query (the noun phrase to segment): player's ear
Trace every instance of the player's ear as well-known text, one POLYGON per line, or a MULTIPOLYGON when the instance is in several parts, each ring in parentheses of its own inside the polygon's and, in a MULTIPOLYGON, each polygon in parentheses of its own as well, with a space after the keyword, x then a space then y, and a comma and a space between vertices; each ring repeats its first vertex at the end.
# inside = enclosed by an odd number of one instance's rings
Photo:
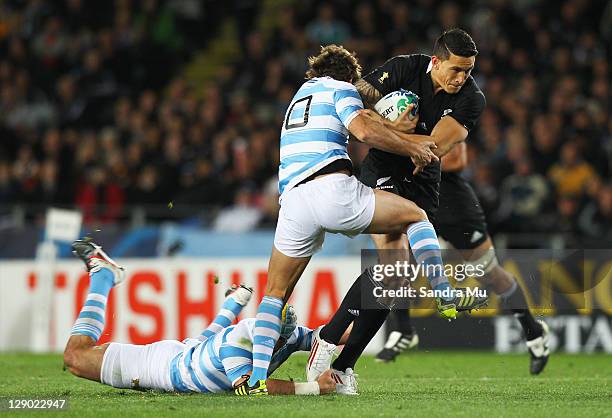
POLYGON ((431 59, 432 67, 436 69, 437 70, 439 69, 440 61, 440 60, 437 56, 433 55, 431 59))

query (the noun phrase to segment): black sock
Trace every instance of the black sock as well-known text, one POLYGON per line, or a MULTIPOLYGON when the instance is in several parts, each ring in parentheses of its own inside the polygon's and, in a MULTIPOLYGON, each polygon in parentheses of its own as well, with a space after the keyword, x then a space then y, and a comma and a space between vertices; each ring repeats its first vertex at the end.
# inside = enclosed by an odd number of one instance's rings
POLYGON ((401 308, 403 309, 394 309, 391 311, 387 320, 386 333, 387 337, 392 331, 398 331, 404 334, 411 334, 414 330, 411 323, 410 313, 409 309, 401 308))
POLYGON ((507 296, 501 298, 502 300, 502 305, 506 309, 511 311, 520 323, 524 331, 527 340, 531 340, 542 335, 543 331, 541 324, 538 323, 530 312, 525 296, 520 286, 516 282, 513 286, 514 289, 510 289, 507 296))
POLYGON ((372 278, 372 272, 367 268, 355 281, 342 300, 339 308, 329 321, 321 330, 320 337, 329 343, 338 345, 340 339, 349 326, 355 319, 363 308, 370 308, 380 306, 374 295, 374 287, 378 285, 372 278))
POLYGON ((355 318, 354 313, 358 311, 361 298, 361 282, 362 276, 359 276, 347 293, 342 301, 340 306, 326 325, 320 331, 320 337, 327 342, 338 345, 342 336, 350 324, 355 318))
POLYGON ((332 364, 332 367, 337 370, 344 371, 348 368, 354 369, 356 362, 368 344, 383 324, 390 311, 386 309, 362 309, 358 317, 355 319, 351 333, 347 342, 339 356, 332 364))

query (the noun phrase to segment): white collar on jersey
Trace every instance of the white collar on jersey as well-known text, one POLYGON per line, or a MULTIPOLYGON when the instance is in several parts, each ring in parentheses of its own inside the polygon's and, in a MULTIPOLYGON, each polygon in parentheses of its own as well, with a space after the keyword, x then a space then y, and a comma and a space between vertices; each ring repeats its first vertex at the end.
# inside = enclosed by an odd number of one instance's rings
POLYGON ((432 69, 432 62, 430 59, 430 61, 427 68, 426 73, 430 73, 432 69))

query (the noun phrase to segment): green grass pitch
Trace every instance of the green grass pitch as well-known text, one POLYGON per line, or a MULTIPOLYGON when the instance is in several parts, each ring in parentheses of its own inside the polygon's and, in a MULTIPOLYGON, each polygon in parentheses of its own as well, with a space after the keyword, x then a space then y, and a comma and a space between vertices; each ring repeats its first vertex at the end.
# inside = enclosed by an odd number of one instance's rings
MULTIPOLYGON (((356 397, 329 396, 315 397, 280 396, 263 398, 242 398, 229 395, 185 395, 119 390, 77 378, 62 370, 62 361, 60 355, 0 354, 0 397, 23 398, 43 398, 69 396, 70 410, 50 414, 79 417, 179 416, 226 417, 303 417, 324 416, 333 417, 374 416, 426 417, 612 417, 612 355, 552 355, 544 374, 535 377, 528 374, 528 359, 526 355, 504 355, 474 352, 420 352, 404 354, 393 364, 380 364, 365 356, 357 365, 360 395, 356 397)), ((304 355, 293 358, 274 374, 276 378, 303 380, 306 359, 304 355)), ((35 413, 23 411, 10 415, 27 416, 35 413)))

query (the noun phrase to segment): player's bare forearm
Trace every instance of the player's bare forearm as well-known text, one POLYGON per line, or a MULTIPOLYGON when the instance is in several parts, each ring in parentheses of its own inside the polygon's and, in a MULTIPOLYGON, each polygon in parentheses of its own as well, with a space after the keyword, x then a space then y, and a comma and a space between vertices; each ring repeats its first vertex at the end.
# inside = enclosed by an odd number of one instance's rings
POLYGON ((362 98, 365 107, 369 109, 374 109, 374 105, 379 101, 382 95, 376 88, 369 83, 363 79, 359 79, 358 81, 354 83, 354 84, 362 98))
POLYGON ((462 142, 467 138, 468 130, 455 119, 452 117, 448 116, 440 119, 440 120, 434 127, 431 133, 431 135, 438 148, 434 151, 439 158, 445 155, 456 145, 462 142))
POLYGON ((267 379, 266 382, 268 393, 272 395, 320 395, 334 393, 336 388, 336 383, 331 376, 331 370, 327 370, 318 378, 316 382, 297 382, 274 379, 267 379))
POLYGON ((467 138, 468 132, 466 128, 461 125, 453 117, 443 117, 435 126, 430 135, 421 135, 415 134, 406 136, 411 140, 419 142, 432 141, 436 144, 437 148, 433 150, 437 157, 441 157, 447 154, 456 145, 462 142, 467 138))
POLYGON ((463 170, 467 165, 467 146, 465 142, 460 142, 453 147, 441 160, 441 167, 442 171, 449 172, 457 172, 463 170))
POLYGON ((266 386, 269 394, 276 395, 295 395, 295 383, 291 381, 280 380, 276 379, 266 379, 266 386))
MULTIPOLYGON (((392 153, 405 156, 412 157, 422 156, 424 152, 422 145, 428 141, 415 141, 410 139, 411 135, 392 130, 386 127, 383 118, 375 112, 367 109, 361 110, 358 116, 354 118, 350 125, 349 130, 358 140, 378 149, 392 153)), ((438 160, 430 151, 432 158, 428 160, 438 160)), ((431 145, 433 144, 430 139, 431 145)))
MULTIPOLYGON (((296 394, 296 383, 292 381, 289 381, 277 379, 266 379, 266 385, 268 393, 274 395, 292 395, 296 394)), ((234 389, 244 384, 249 377, 251 373, 250 371, 234 384, 234 389)))

